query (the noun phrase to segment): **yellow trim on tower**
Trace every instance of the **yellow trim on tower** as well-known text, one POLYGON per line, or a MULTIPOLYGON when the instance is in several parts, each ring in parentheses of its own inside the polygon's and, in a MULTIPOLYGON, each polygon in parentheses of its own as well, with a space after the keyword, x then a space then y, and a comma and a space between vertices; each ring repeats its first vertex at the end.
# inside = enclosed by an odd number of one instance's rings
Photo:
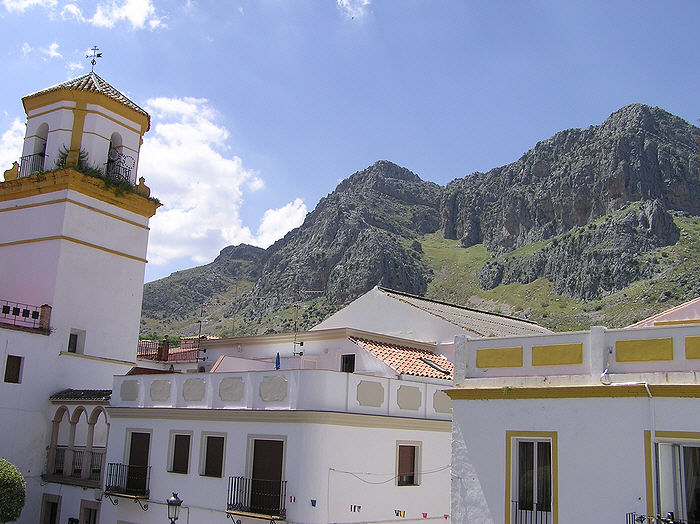
MULTIPOLYGON (((584 398, 635 398, 639 397, 648 398, 648 393, 644 384, 636 384, 632 385, 605 385, 571 386, 529 387, 515 387, 505 386, 501 387, 459 388, 444 391, 453 400, 546 399, 584 398)), ((661 384, 659 385, 648 385, 653 397, 680 398, 700 398, 700 384, 677 385, 661 384)))
POLYGON ((646 501, 647 515, 654 515, 653 483, 653 468, 652 464, 653 460, 652 451, 652 447, 651 430, 644 430, 644 446, 645 468, 645 481, 646 501))
POLYGON ((86 113, 85 112, 86 106, 84 102, 78 102, 73 110, 74 120, 72 130, 70 146, 70 150, 75 151, 80 151, 82 144, 82 138, 86 113))
POLYGON ((65 101, 87 104, 94 104, 102 107, 122 117, 139 125, 141 128, 140 134, 143 135, 150 127, 150 117, 146 114, 140 112, 124 104, 113 99, 102 93, 75 90, 62 88, 34 95, 30 95, 22 99, 26 113, 54 103, 65 101))
POLYGON ((114 190, 105 187, 105 182, 98 178, 86 176, 73 169, 65 169, 58 171, 52 171, 0 183, 0 202, 34 196, 64 190, 73 190, 106 203, 113 205, 147 218, 153 217, 160 204, 135 193, 128 193, 117 195, 114 190))
POLYGON ((492 368, 519 367, 523 367, 523 346, 515 347, 485 348, 476 349, 476 368, 492 368))
POLYGON ((147 263, 147 260, 102 246, 71 237, 63 235, 58 235, 54 236, 45 237, 28 239, 10 242, 0 244, 0 248, 10 246, 35 243, 56 240, 63 240, 75 243, 103 251, 112 254, 124 257, 133 260, 145 263, 147 263))
POLYGON ((616 358, 617 362, 637 362, 660 361, 666 361, 673 360, 673 339, 669 337, 667 338, 641 339, 627 340, 618 340, 616 343, 616 358))
POLYGON ((552 514, 552 524, 558 524, 558 435, 556 431, 520 431, 506 430, 506 446, 505 499, 505 524, 511 524, 511 505, 512 469, 512 454, 513 440, 520 439, 529 439, 550 440, 551 444, 552 490, 551 510, 552 514))
POLYGON ((662 438, 670 439, 689 440, 696 440, 700 439, 700 432, 676 431, 655 431, 655 438, 659 439, 662 438))
POLYGON ((583 343, 570 343, 572 344, 532 345, 532 366, 546 366, 573 365, 582 364, 583 360, 583 343))
POLYGON ((3 212, 20 210, 30 208, 67 202, 90 210, 95 212, 124 222, 146 230, 151 230, 148 226, 135 222, 119 216, 96 208, 69 198, 61 198, 63 199, 58 199, 11 207, 5 208, 0 208, 0 213, 3 212))
POLYGON ((693 360, 700 359, 700 336, 687 336, 684 341, 685 343, 685 358, 688 360, 693 360))

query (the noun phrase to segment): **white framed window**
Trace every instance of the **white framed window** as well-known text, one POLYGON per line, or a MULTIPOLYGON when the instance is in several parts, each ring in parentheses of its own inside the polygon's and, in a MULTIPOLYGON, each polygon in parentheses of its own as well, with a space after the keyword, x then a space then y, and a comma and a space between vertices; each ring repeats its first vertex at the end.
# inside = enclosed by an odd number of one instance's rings
POLYGON ((396 486, 416 486, 420 485, 420 479, 422 455, 422 443, 417 441, 396 441, 396 486))
POLYGON ((69 334, 68 343, 66 349, 67 353, 75 353, 82 354, 84 353, 85 339, 86 332, 83 330, 71 329, 69 334))
POLYGON ((557 499, 557 432, 526 431, 522 432, 507 431, 506 463, 507 461, 506 496, 507 507, 511 509, 506 516, 506 524, 523 524, 529 522, 545 522, 557 524, 558 520, 557 499))
POLYGON ((168 471, 174 473, 187 474, 189 471, 189 466, 191 453, 192 431, 187 431, 174 430, 170 432, 168 460, 168 471))
POLYGON ((203 433, 200 446, 200 475, 211 477, 222 477, 224 470, 226 435, 225 433, 203 433))
POLYGON ((692 524, 700 524, 700 441, 698 442, 659 442, 655 443, 656 453, 656 490, 658 505, 658 512, 664 515, 672 512, 675 519, 692 524))

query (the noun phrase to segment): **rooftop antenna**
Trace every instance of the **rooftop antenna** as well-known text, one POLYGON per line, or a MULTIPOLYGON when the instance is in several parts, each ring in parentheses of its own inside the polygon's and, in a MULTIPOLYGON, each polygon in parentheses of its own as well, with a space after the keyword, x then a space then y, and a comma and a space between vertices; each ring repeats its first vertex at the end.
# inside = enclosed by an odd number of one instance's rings
POLYGON ((92 72, 94 72, 94 68, 97 62, 96 60, 99 58, 102 58, 102 53, 97 51, 99 51, 99 48, 95 45, 90 50, 92 51, 92 55, 86 55, 86 58, 91 58, 90 62, 92 66, 91 71, 92 72))

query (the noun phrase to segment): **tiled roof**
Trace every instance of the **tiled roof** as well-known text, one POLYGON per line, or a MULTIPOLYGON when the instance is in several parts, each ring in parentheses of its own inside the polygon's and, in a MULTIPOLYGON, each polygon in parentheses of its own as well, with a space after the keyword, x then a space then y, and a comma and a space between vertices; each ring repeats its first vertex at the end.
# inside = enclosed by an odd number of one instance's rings
POLYGON ((112 391, 111 389, 105 390, 81 389, 65 389, 54 394, 49 397, 49 400, 54 401, 109 401, 111 397, 112 391))
POLYGON ((453 376, 453 364, 442 356, 431 352, 431 351, 353 337, 349 337, 351 341, 370 352, 385 363, 399 374, 451 380, 453 376), (425 361, 431 361, 436 366, 432 366, 425 361), (448 372, 443 374, 440 368, 448 372))
POLYGON ((27 96, 26 98, 30 98, 35 96, 62 89, 100 93, 138 112, 148 116, 147 112, 128 98, 120 91, 116 89, 95 73, 91 72, 71 80, 56 85, 27 96))
POLYGON ((125 375, 136 375, 159 374, 163 374, 174 373, 171 371, 159 369, 136 366, 130 369, 125 375))
POLYGON ((533 322, 499 314, 486 312, 466 307, 428 299, 414 295, 379 287, 385 295, 415 307, 482 337, 503 336, 517 336, 535 334, 551 333, 551 331, 533 322))

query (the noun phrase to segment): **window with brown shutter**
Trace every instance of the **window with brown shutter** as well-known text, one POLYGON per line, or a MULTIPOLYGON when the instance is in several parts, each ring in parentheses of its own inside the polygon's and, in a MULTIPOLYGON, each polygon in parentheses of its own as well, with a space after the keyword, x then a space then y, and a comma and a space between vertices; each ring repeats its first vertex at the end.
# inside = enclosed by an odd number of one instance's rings
POLYGON ((203 476, 222 477, 223 456, 224 448, 224 436, 207 436, 206 439, 205 462, 203 476))
POLYGON ((4 379, 4 382, 9 383, 15 383, 19 384, 21 381, 21 377, 22 357, 13 355, 7 355, 4 379))
POLYGON ((186 474, 188 473, 190 446, 190 435, 186 434, 175 434, 173 444, 173 455, 171 472, 186 474))
POLYGON ((417 485, 416 464, 416 446, 412 445, 398 445, 398 470, 397 485, 402 486, 417 485))

